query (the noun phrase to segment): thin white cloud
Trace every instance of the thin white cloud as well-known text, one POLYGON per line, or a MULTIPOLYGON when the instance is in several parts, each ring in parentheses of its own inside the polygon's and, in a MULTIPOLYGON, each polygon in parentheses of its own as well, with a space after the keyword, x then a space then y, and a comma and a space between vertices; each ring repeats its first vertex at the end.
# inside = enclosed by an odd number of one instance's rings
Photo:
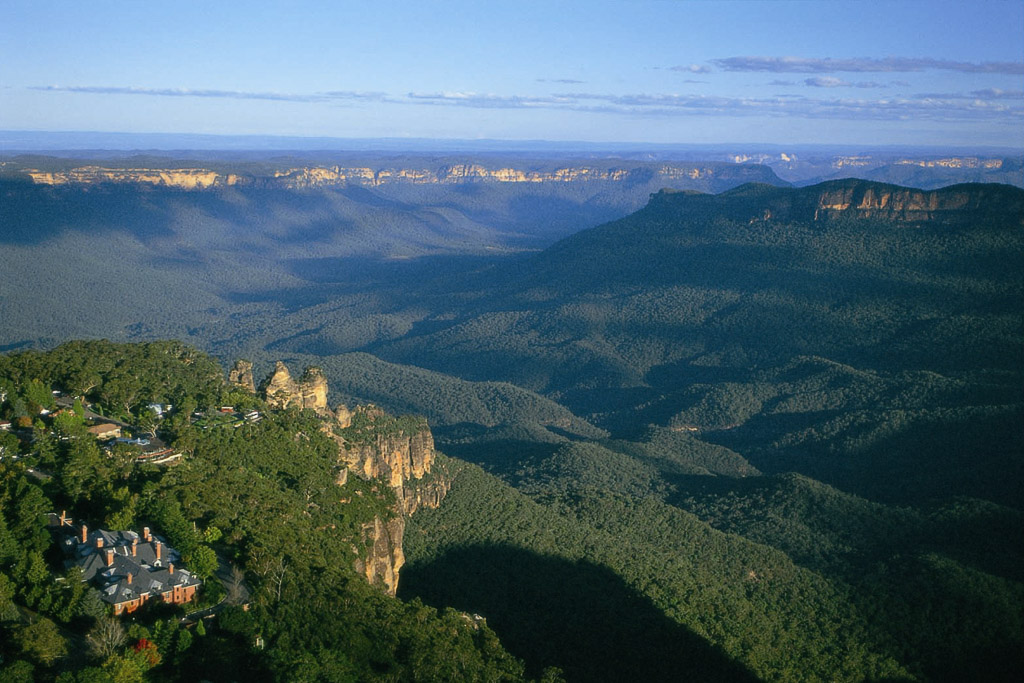
MULTIPOLYGON (((963 120, 1021 124, 1024 117, 1024 91, 989 89, 964 94, 926 95, 904 97, 848 98, 814 98, 790 94, 773 97, 736 97, 693 94, 642 93, 638 94, 560 93, 545 96, 492 94, 459 91, 411 92, 401 96, 375 92, 329 91, 307 94, 292 94, 215 90, 167 89, 95 86, 39 86, 34 89, 55 92, 170 97, 197 97, 302 102, 314 104, 367 101, 399 105, 444 106, 484 109, 557 110, 633 116, 674 116, 705 115, 815 118, 831 118, 851 120, 963 120)), ((819 81, 816 87, 862 86, 835 78, 822 78, 803 81, 819 81)), ((877 84, 862 84, 873 88, 877 84)))
POLYGON ((567 84, 583 84, 587 82, 575 79, 564 78, 556 79, 551 79, 539 78, 535 80, 538 82, 552 83, 567 84))
POLYGON ((914 72, 930 70, 943 70, 969 73, 1024 74, 1024 62, 966 62, 929 58, 892 57, 878 58, 808 58, 789 56, 739 56, 710 60, 719 68, 726 71, 786 73, 883 72, 914 72))
POLYGON ((1024 100, 1024 90, 1007 90, 995 88, 980 89, 966 93, 921 93, 914 95, 914 99, 925 100, 955 100, 968 99, 989 101, 996 100, 1024 100))
POLYGON ((50 85, 48 86, 30 86, 30 89, 44 91, 112 95, 132 95, 166 97, 186 97, 299 102, 322 102, 336 100, 382 101, 386 99, 386 94, 377 92, 339 91, 331 91, 308 94, 298 94, 208 89, 126 87, 122 86, 72 86, 50 85))
POLYGON ((843 87, 847 87, 853 84, 834 77, 812 77, 804 80, 804 84, 808 86, 824 88, 843 87))
POLYGON ((1024 90, 1007 90, 995 88, 989 88, 987 89, 977 90, 970 93, 972 97, 984 99, 1024 99, 1024 90))
POLYGON ((688 65, 680 65, 669 67, 669 70, 678 72, 682 72, 696 74, 712 73, 712 70, 709 66, 696 64, 690 64, 688 65))
MULTIPOLYGON (((827 88, 842 87, 849 87, 865 89, 880 88, 888 87, 883 84, 871 81, 851 82, 832 76, 825 76, 823 77, 814 77, 808 78, 803 81, 804 84, 811 87, 827 88)), ((777 82, 772 84, 778 85, 777 82)))
POLYGON ((1024 107, 998 102, 989 102, 977 99, 965 100, 921 100, 906 98, 877 98, 871 99, 843 98, 825 99, 802 97, 744 98, 691 95, 616 95, 582 94, 577 96, 579 106, 591 102, 600 103, 604 110, 622 113, 656 115, 713 114, 740 116, 750 115, 807 118, 832 118, 854 120, 988 120, 1019 124, 1024 115, 1024 107))
POLYGON ((472 92, 456 92, 418 93, 412 92, 407 94, 409 101, 421 104, 428 104, 469 107, 476 108, 526 108, 549 107, 570 104, 575 95, 530 96, 483 94, 472 92))

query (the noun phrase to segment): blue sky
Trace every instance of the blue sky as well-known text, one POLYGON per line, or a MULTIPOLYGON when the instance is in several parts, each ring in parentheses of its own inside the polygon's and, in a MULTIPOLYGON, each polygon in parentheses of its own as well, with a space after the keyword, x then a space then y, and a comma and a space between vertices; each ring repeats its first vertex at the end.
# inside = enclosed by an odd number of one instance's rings
POLYGON ((732 2, 635 1, 399 2, 58 2, 7 0, 0 4, 0 130, 28 130, 292 135, 357 138, 388 137, 677 143, 994 145, 1024 147, 1024 0, 732 2))

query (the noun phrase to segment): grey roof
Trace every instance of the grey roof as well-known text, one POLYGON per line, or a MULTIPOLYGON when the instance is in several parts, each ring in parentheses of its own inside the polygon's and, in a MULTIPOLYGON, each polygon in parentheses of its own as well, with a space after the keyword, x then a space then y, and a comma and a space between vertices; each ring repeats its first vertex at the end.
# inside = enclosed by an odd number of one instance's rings
POLYGON ((88 532, 86 543, 81 543, 80 527, 75 527, 75 535, 67 534, 60 541, 61 548, 69 558, 65 564, 69 566, 77 565, 83 569, 83 579, 97 585, 104 601, 114 604, 136 599, 145 593, 160 594, 177 586, 185 587, 197 585, 202 582, 190 572, 179 566, 180 554, 160 537, 154 535, 147 543, 134 531, 111 531, 100 529, 88 532), (156 557, 158 543, 160 547, 160 558, 156 557), (174 572, 170 571, 170 564, 174 564, 174 572), (108 551, 112 551, 108 565, 108 551), (133 545, 136 552, 132 556, 133 545))

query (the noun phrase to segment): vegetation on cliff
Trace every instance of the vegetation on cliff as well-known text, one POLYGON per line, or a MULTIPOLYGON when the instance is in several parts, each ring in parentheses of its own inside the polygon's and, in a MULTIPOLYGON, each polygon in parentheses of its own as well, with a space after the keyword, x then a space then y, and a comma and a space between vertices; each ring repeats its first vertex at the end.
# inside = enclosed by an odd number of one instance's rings
POLYGON ((520 679, 523 665, 506 653, 488 628, 459 613, 395 600, 356 574, 352 565, 362 552, 364 525, 393 513, 394 497, 387 483, 353 477, 337 486, 338 448, 314 413, 294 408, 271 412, 255 397, 233 396, 213 358, 178 344, 125 345, 93 342, 67 344, 47 353, 30 352, 0 356, 0 386, 5 397, 0 409, 6 417, 41 385, 82 392, 107 413, 124 408, 124 394, 110 390, 116 382, 138 402, 173 400, 180 408, 158 431, 188 455, 180 464, 165 470, 103 452, 85 431, 51 437, 48 416, 33 416, 35 441, 5 447, 0 466, 0 674, 6 680, 117 681, 140 680, 271 680, 520 679), (226 592, 228 601, 215 620, 185 630, 167 609, 147 609, 109 646, 86 652, 84 634, 100 639, 106 612, 95 594, 55 560, 43 513, 58 510, 97 526, 159 529, 187 560, 213 551, 236 577, 207 580, 207 602, 226 592), (228 398, 245 398, 259 407, 263 419, 238 426, 202 428, 190 420, 191 407, 228 398), (244 611, 238 604, 241 581, 252 591, 244 611))

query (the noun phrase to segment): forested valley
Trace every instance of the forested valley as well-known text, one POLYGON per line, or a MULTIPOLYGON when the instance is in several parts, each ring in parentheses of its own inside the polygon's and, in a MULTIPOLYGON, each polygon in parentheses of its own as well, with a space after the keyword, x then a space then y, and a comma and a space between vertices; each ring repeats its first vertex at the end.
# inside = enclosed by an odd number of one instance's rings
POLYGON ((2 413, 25 438, 4 434, 0 584, 6 636, 0 672, 15 680, 236 680, 243 673, 258 680, 1017 680, 1024 650, 1024 328, 1024 189, 968 183, 928 192, 861 180, 839 180, 802 188, 737 183, 733 187, 623 190, 597 181, 524 195, 485 184, 446 188, 192 191, 114 186, 44 188, 4 181, 2 413), (161 615, 126 627, 133 639, 156 642, 158 664, 127 648, 104 660, 73 653, 101 613, 62 582, 40 516, 63 509, 105 525, 153 522, 193 554, 202 545, 245 568, 254 609, 227 608, 202 637, 161 615), (336 448, 308 409, 276 409, 225 381, 225 370, 246 357, 263 377, 277 361, 322 369, 332 401, 427 418, 448 495, 407 517, 397 598, 388 596, 350 568, 362 527, 394 506, 386 486, 355 476, 338 485, 336 448), (160 432, 186 452, 181 464, 163 469, 105 456, 87 439, 64 439, 39 412, 53 388, 133 420, 152 401, 186 406, 185 415, 227 405, 268 415, 248 428, 205 430, 171 416, 160 432), (285 556, 287 570, 262 563, 285 556), (28 466, 54 475, 43 482, 28 466))

